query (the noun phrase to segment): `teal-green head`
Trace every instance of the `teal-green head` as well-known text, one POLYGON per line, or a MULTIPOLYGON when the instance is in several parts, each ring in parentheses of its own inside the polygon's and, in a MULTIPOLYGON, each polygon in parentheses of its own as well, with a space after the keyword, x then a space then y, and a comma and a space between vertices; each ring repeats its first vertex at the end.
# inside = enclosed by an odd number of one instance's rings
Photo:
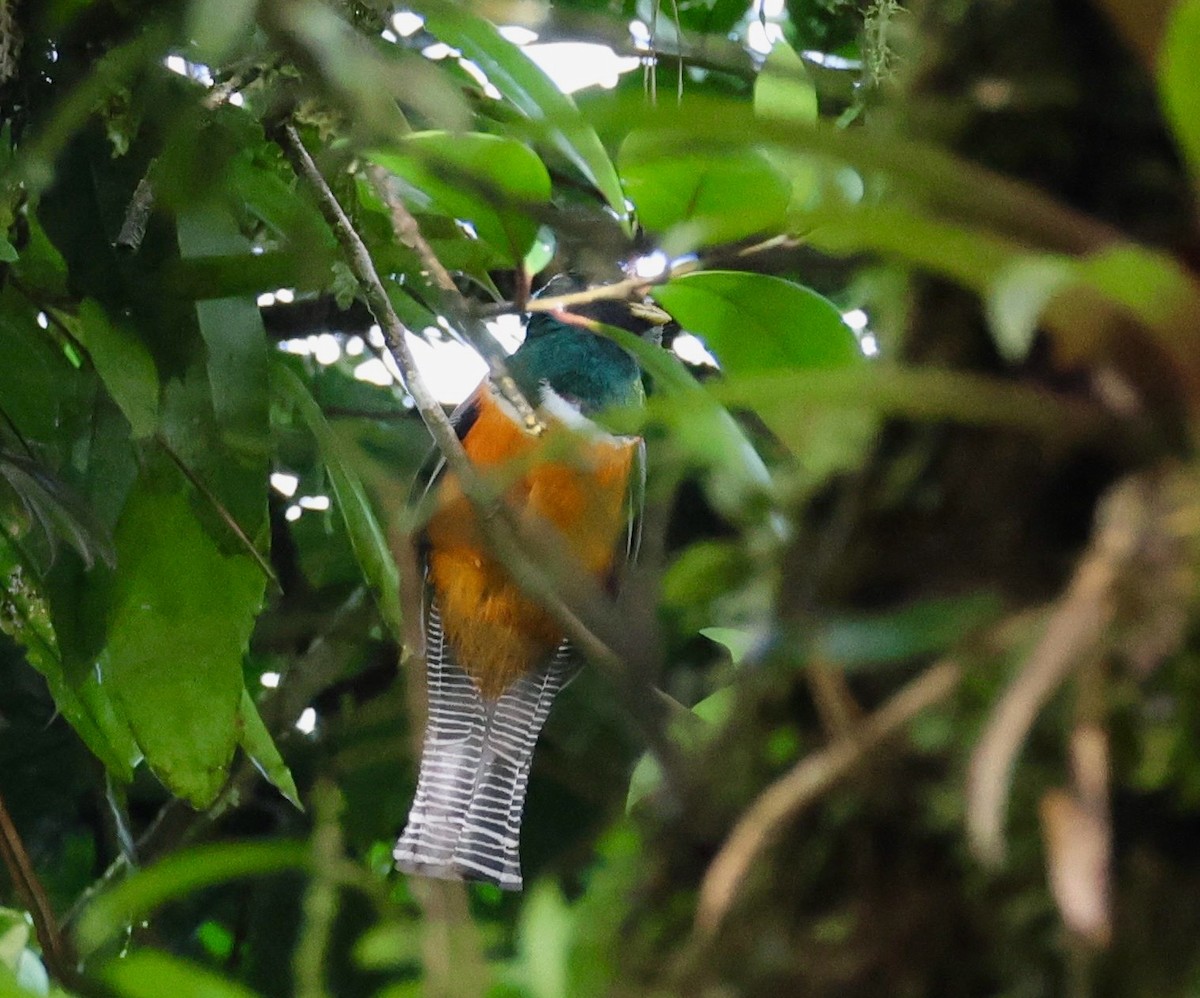
MULTIPOLYGON (((607 408, 639 405, 645 400, 640 368, 630 354, 611 340, 547 312, 535 312, 528 322, 525 341, 509 360, 509 368, 522 391, 533 400, 541 400, 543 386, 547 385, 560 397, 578 407, 582 414, 589 417, 607 408)), ((573 313, 641 335, 657 334, 658 328, 668 317, 663 313, 617 301, 598 301, 572 308, 573 313)), ((542 293, 556 294, 578 289, 579 284, 570 278, 555 278, 542 293)))

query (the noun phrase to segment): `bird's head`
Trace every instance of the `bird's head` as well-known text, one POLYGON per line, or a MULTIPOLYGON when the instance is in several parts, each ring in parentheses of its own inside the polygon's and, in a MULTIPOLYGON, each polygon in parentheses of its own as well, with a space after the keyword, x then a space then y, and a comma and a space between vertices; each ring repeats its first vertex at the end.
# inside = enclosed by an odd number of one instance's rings
MULTIPOLYGON (((608 407, 639 404, 644 396, 640 370, 633 357, 611 340, 589 330, 585 324, 572 321, 576 316, 611 325, 658 342, 662 327, 671 317, 653 304, 610 299, 575 302, 562 312, 533 312, 528 323, 525 341, 512 358, 509 366, 525 393, 540 400, 545 385, 589 415, 608 407)), ((538 295, 539 299, 585 291, 589 286, 575 274, 563 274, 551 279, 538 295)))

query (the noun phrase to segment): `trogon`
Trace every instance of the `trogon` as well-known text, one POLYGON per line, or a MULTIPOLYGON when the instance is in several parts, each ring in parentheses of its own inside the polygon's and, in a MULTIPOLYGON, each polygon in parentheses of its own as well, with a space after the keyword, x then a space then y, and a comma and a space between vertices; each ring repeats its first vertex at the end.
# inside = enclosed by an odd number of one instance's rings
MULTIPOLYGON (((423 538, 427 718, 415 799, 393 855, 398 869, 433 877, 488 881, 508 890, 522 889, 518 839, 534 747, 555 697, 579 667, 559 624, 545 608, 527 597, 485 547, 473 512, 453 474, 441 463, 428 487, 433 507, 423 538)), ((645 398, 639 365, 618 345, 561 315, 536 311, 528 322, 525 341, 508 360, 509 372, 542 421, 544 432, 534 436, 494 385, 485 380, 452 417, 467 456, 481 472, 513 475, 505 496, 514 514, 534 526, 555 529, 581 569, 606 582, 633 552, 644 472, 644 444, 639 437, 611 435, 592 419, 607 408, 640 405, 645 398)), ((670 317, 650 304, 604 301, 574 308, 573 313, 647 336, 670 317)), ((580 287, 575 278, 562 274, 542 291, 552 294, 580 287)))

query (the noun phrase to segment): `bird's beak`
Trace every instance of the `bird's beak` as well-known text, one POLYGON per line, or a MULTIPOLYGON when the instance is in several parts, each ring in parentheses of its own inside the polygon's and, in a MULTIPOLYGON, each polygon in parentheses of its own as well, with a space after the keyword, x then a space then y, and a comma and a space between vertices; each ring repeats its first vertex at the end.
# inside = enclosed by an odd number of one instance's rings
POLYGON ((672 321, 672 317, 662 309, 650 302, 632 302, 628 304, 628 311, 635 317, 654 326, 662 326, 672 321))

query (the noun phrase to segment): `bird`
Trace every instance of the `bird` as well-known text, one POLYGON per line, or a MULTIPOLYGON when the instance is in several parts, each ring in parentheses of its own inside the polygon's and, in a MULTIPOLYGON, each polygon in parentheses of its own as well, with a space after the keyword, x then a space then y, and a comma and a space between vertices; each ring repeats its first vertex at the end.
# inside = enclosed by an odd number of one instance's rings
MULTIPOLYGON (((555 697, 580 668, 574 651, 553 614, 526 595, 486 548, 475 516, 455 475, 441 458, 425 491, 433 506, 422 537, 427 714, 414 802, 392 855, 398 870, 428 877, 489 882, 505 890, 521 891, 520 829, 534 748, 555 697)), ((578 307, 570 314, 535 310, 527 322, 525 341, 507 360, 509 373, 540 419, 544 431, 535 435, 492 381, 485 380, 451 417, 468 459, 481 472, 515 476, 505 495, 513 515, 528 524, 555 528, 580 569, 609 584, 621 565, 636 555, 641 497, 645 481, 645 447, 641 437, 610 434, 593 419, 606 409, 642 405, 645 393, 639 364, 626 350, 572 318, 591 318, 652 339, 671 317, 650 303, 605 300, 578 307)), ((557 295, 584 286, 575 274, 562 274, 548 282, 540 295, 557 295)))

